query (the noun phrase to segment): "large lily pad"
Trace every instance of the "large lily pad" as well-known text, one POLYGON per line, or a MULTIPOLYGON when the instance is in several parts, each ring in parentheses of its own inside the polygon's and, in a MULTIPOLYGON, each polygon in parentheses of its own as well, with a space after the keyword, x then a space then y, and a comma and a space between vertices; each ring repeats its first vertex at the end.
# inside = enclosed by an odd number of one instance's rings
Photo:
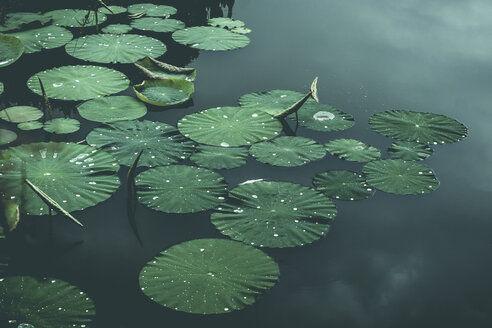
POLYGON ((9 122, 19 123, 37 120, 43 116, 43 112, 38 109, 38 108, 30 106, 13 106, 0 111, 0 118, 9 122))
POLYGON ((192 68, 187 68, 179 67, 162 62, 158 61, 155 59, 148 56, 135 63, 135 66, 141 70, 147 76, 152 79, 185 79, 189 81, 194 81, 196 74, 196 69, 192 68))
POLYGON ((198 113, 188 115, 182 118, 178 123, 178 129, 184 135, 200 143, 216 146, 229 147, 248 145, 264 140, 270 139, 278 135, 282 129, 281 123, 271 116, 267 114, 252 108, 232 107, 218 107, 205 110, 198 113))
MULTIPOLYGON (((50 18, 53 20, 53 24, 57 26, 75 27, 79 28, 84 27, 96 26, 96 17, 94 11, 91 11, 79 9, 58 9, 60 10, 55 10, 45 13, 45 16, 50 18)), ((98 25, 101 24, 107 20, 107 16, 102 13, 98 13, 97 18, 98 25)))
POLYGON ((352 139, 336 139, 328 142, 325 146, 328 152, 333 155, 341 159, 349 161, 364 162, 375 160, 379 158, 381 154, 377 148, 367 145, 362 142, 358 140, 352 139))
POLYGON ((199 145, 197 148, 197 152, 193 153, 190 158, 194 163, 202 167, 213 169, 230 169, 240 167, 246 163, 246 159, 248 155, 248 150, 245 148, 231 148, 219 147, 204 145, 199 145))
POLYGON ((146 16, 157 17, 164 17, 176 14, 177 13, 177 9, 173 7, 165 5, 157 5, 149 3, 141 3, 137 4, 133 4, 128 7, 128 14, 137 14, 145 11, 146 16))
POLYGON ((168 166, 160 167, 150 169, 136 176, 137 196, 139 201, 143 204, 158 211, 169 213, 192 213, 211 209, 223 202, 227 192, 227 186, 224 181, 222 176, 210 170, 193 166, 179 165, 172 165, 168 166))
POLYGON ((110 24, 112 25, 108 25, 102 29, 103 34, 104 33, 113 34, 124 34, 132 30, 132 28, 130 25, 122 24, 110 24))
POLYGON ((346 170, 330 170, 318 174, 314 177, 313 184, 316 186, 317 190, 332 198, 340 200, 349 200, 349 201, 366 199, 370 197, 374 194, 374 188, 368 185, 364 176, 358 173, 346 170))
POLYGON ((402 141, 394 142, 388 150, 388 154, 394 159, 400 159, 404 160, 411 161, 423 160, 432 155, 433 149, 427 145, 414 142, 402 141))
POLYGON ((185 25, 182 21, 174 19, 164 19, 156 17, 145 17, 138 19, 132 20, 131 25, 134 28, 139 30, 159 32, 173 32, 185 28, 185 25))
POLYGON ((26 24, 32 23, 37 21, 42 24, 49 22, 51 18, 44 15, 40 13, 24 12, 17 12, 15 13, 8 13, 5 17, 4 25, 0 25, 0 32, 13 30, 21 27, 26 24))
POLYGON ((140 84, 133 87, 136 95, 139 99, 147 103, 158 106, 167 106, 180 104, 188 100, 194 92, 194 84, 188 80, 180 79, 160 79, 158 80, 145 80, 140 84))
POLYGON ((288 136, 282 136, 271 141, 263 142, 252 145, 249 151, 254 158, 261 162, 277 166, 284 166, 289 167, 300 166, 312 161, 320 159, 326 155, 326 151, 323 146, 308 138, 288 136))
POLYGON ((48 132, 58 134, 69 134, 78 131, 80 128, 80 123, 78 120, 70 118, 56 118, 45 122, 43 129, 48 132))
POLYGON ((30 78, 27 83, 28 87, 35 93, 42 96, 42 93, 38 79, 41 79, 48 97, 51 98, 65 100, 86 100, 116 93, 126 89, 130 82, 124 74, 116 70, 98 66, 76 65, 78 66, 64 66, 43 71, 36 74, 30 78))
POLYGON ((96 128, 89 133, 86 139, 88 144, 105 150, 112 154, 123 165, 131 166, 138 154, 143 150, 138 166, 156 166, 173 164, 185 159, 193 152, 195 144, 182 136, 174 127, 161 122, 145 121, 125 121, 108 124, 104 127, 96 128))
POLYGON ((199 49, 216 51, 221 50, 231 50, 245 47, 251 42, 247 36, 235 33, 221 28, 206 26, 197 26, 176 31, 172 35, 173 39, 180 44, 187 45, 193 48, 199 49))
POLYGON ((328 231, 330 221, 335 217, 337 212, 334 204, 329 198, 310 188, 297 184, 285 182, 275 182, 260 181, 242 184, 230 191, 227 203, 217 208, 218 212, 211 214, 211 220, 220 232, 234 239, 253 245, 263 247, 289 247, 298 246, 310 243, 320 238, 328 231))
POLYGON ((4 327, 10 327, 13 323, 19 327, 53 328, 84 327, 91 323, 95 315, 95 309, 92 300, 82 291, 76 287, 68 283, 61 280, 50 278, 37 279, 33 277, 25 276, 14 276, 1 279, 0 284, 0 325, 4 327))
POLYGON ((165 53, 167 48, 161 41, 147 36, 132 34, 97 34, 82 37, 71 41, 65 47, 66 52, 70 55, 79 59, 101 63, 132 63, 146 56, 158 57, 165 53))
MULTIPOLYGON (((351 127, 355 124, 353 116, 338 110, 331 106, 317 103, 314 100, 310 99, 298 110, 298 120, 300 125, 313 130, 320 131, 341 131, 351 127)), ((292 114, 287 117, 291 119, 296 119, 296 114, 292 114)))
POLYGON ((215 17, 217 18, 212 18, 207 21, 209 25, 218 27, 231 29, 236 28, 242 27, 246 24, 243 21, 230 18, 226 17, 215 17))
POLYGON ((0 67, 4 67, 12 64, 19 59, 24 51, 24 46, 21 40, 13 36, 9 35, 0 34, 0 67))
POLYGON ((394 160, 388 159, 386 160, 380 160, 368 163, 363 167, 363 171, 366 175, 368 183, 377 189, 385 192, 405 195, 412 194, 421 194, 428 193, 438 188, 439 183, 433 171, 425 165, 412 161, 394 160))
POLYGON ((162 305, 178 311, 202 314, 210 314, 227 313, 235 310, 239 310, 255 302, 258 295, 274 286, 279 277, 279 269, 275 261, 262 251, 250 246, 224 239, 197 239, 176 245, 162 252, 155 258, 146 264, 140 273, 139 280, 142 292, 154 301, 162 305))
POLYGON ((90 100, 80 105, 78 109, 79 114, 84 118, 91 121, 107 123, 112 122, 137 119, 143 116, 147 113, 147 109, 145 105, 133 97, 129 96, 109 96, 90 100))
POLYGON ((5 129, 0 128, 0 146, 8 144, 16 140, 17 139, 17 135, 15 132, 5 129))
POLYGON ((117 173, 119 166, 112 156, 105 152, 89 146, 70 143, 62 143, 50 142, 25 144, 0 152, 0 158, 4 155, 9 155, 8 159, 0 160, 0 187, 3 198, 14 199, 21 201, 21 209, 23 213, 34 215, 45 215, 49 213, 49 208, 37 194, 25 185, 26 178, 69 212, 86 208, 97 204, 109 198, 119 185, 119 179, 117 173))
POLYGON ((449 117, 443 115, 431 113, 399 110, 392 110, 375 114, 369 118, 369 124, 373 130, 386 136, 404 141, 413 141, 428 144, 443 144, 456 142, 465 138, 467 134, 467 128, 459 122, 449 117))
POLYGON ((40 51, 44 49, 52 49, 63 46, 70 41, 73 37, 72 33, 66 29, 62 27, 52 25, 48 26, 10 34, 20 39, 24 46, 24 53, 34 53, 40 51))

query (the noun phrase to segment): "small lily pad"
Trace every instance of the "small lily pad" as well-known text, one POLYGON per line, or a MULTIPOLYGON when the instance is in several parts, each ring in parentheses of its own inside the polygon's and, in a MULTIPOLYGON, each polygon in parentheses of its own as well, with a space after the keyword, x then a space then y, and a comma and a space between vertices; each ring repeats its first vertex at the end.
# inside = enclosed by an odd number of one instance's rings
POLYGON ((147 113, 147 109, 145 105, 133 97, 129 96, 110 96, 90 100, 82 104, 78 107, 78 111, 81 117, 91 121, 106 123, 119 121, 132 120, 137 119, 143 116, 147 113))
POLYGON ((394 142, 388 150, 388 153, 392 159, 400 159, 408 161, 414 161, 423 160, 427 158, 432 155, 433 149, 427 145, 414 142, 400 141, 396 141, 398 142, 394 142))
POLYGON ((333 155, 341 159, 349 161, 361 162, 365 162, 375 160, 379 158, 381 154, 377 148, 367 145, 362 142, 358 140, 352 139, 336 139, 328 142, 325 146, 328 152, 333 155))
POLYGON ((172 35, 173 39, 178 43, 189 46, 196 49, 217 51, 222 50, 230 50, 242 48, 248 45, 251 42, 247 36, 235 33, 221 28, 206 26, 197 26, 176 31, 172 35))
POLYGON ((121 6, 115 5, 110 5, 108 6, 110 10, 104 7, 99 8, 98 11, 101 13, 108 15, 115 15, 127 12, 127 8, 121 6))
POLYGON ((8 144, 16 140, 17 139, 17 135, 15 132, 5 129, 0 128, 0 146, 8 144))
POLYGON ((44 49, 52 49, 63 46, 70 41, 73 37, 72 33, 66 29, 62 27, 52 25, 48 26, 10 34, 20 39, 24 46, 24 53, 33 53, 38 52, 44 49))
POLYGON ((423 194, 428 193, 438 188, 439 183, 433 171, 425 165, 413 161, 409 161, 386 159, 388 160, 380 160, 368 163, 363 167, 363 171, 366 175, 366 182, 377 189, 385 192, 405 195, 414 194, 423 194))
POLYGON ((165 5, 159 5, 148 3, 141 3, 137 4, 133 4, 128 7, 128 14, 137 14, 142 12, 146 12, 146 16, 157 17, 164 17, 173 15, 177 13, 177 9, 173 7, 165 5))
POLYGON ((173 32, 185 28, 185 24, 182 21, 174 19, 166 19, 155 17, 144 17, 138 19, 132 20, 131 25, 134 28, 139 30, 159 32, 173 32))
POLYGON ((193 166, 179 165, 171 165, 160 167, 152 168, 138 175, 135 180, 137 189, 137 199, 143 204, 155 210, 170 213, 193 213, 211 209, 223 202, 227 193, 227 187, 222 176, 210 170, 193 166))
POLYGON ((155 59, 148 56, 133 64, 138 68, 147 76, 152 79, 184 79, 190 81, 194 81, 196 74, 196 69, 190 68, 179 67, 162 62, 158 61, 155 59))
POLYGON ((246 24, 243 21, 237 20, 231 18, 223 17, 218 17, 216 18, 212 18, 207 21, 209 25, 218 27, 231 29, 236 28, 242 27, 246 24))
MULTIPOLYGON (((57 26, 75 27, 79 28, 84 27, 90 27, 96 25, 96 19, 94 11, 91 11, 79 9, 58 9, 60 10, 55 10, 45 13, 45 16, 50 18, 53 20, 53 24, 57 26)), ((107 20, 107 16, 100 12, 97 16, 97 20, 98 24, 101 24, 107 20)))
POLYGON ((279 269, 275 261, 261 250, 234 241, 223 239, 197 239, 176 245, 162 252, 155 258, 146 264, 139 276, 139 281, 142 292, 155 302, 174 310, 200 314, 213 314, 226 313, 241 309, 254 303, 260 294, 274 286, 279 277, 279 269))
POLYGON ((244 95, 239 98, 239 103, 241 107, 252 108, 265 112, 273 116, 275 116, 283 112, 301 99, 304 95, 298 92, 289 90, 271 90, 271 91, 252 93, 244 95))
POLYGON ((48 132, 58 134, 69 134, 78 131, 80 128, 80 123, 78 120, 69 118, 56 118, 45 122, 43 129, 48 132))
MULTIPOLYGON (((320 131, 341 131, 351 127, 355 124, 353 116, 338 110, 331 106, 317 103, 311 99, 304 104, 302 106, 297 112, 300 125, 313 130, 320 131)), ((289 119, 296 119, 295 113, 288 116, 289 119)))
POLYGON ((19 123, 17 126, 18 129, 26 131, 33 130, 41 129, 44 125, 42 122, 36 121, 29 121, 31 122, 27 122, 19 123))
POLYGON ((4 67, 12 64, 18 60, 21 56, 24 51, 24 45, 20 39, 13 36, 9 35, 0 34, 0 67, 4 67))
POLYGON ((219 147, 204 145, 199 145, 197 148, 197 152, 193 153, 190 158, 194 163, 202 167, 213 169, 230 169, 240 167, 246 163, 246 159, 248 155, 248 150, 245 148, 231 148, 219 147))
POLYGON ((140 84, 133 87, 136 95, 139 99, 147 103, 158 106, 167 106, 180 104, 188 100, 194 92, 194 86, 192 82, 181 79, 160 79, 158 80, 145 80, 140 84))
POLYGON ((2 119, 9 122, 18 123, 38 120, 40 118, 43 116, 43 112, 38 109, 38 108, 30 106, 13 106, 0 111, 0 119, 2 119))
POLYGON ((313 184, 316 186, 317 190, 332 198, 339 200, 345 200, 349 201, 366 199, 372 196, 375 192, 374 188, 368 185, 364 176, 358 173, 346 170, 330 170, 318 174, 314 177, 313 184))
POLYGON ((303 165, 311 161, 317 160, 322 158, 326 155, 326 151, 323 146, 308 138, 288 136, 283 136, 270 141, 263 142, 252 145, 249 151, 252 156, 257 160, 264 163, 277 166, 293 167, 303 165))
POLYGON ((110 24, 112 25, 108 25, 101 30, 103 33, 114 34, 124 34, 132 30, 132 28, 130 25, 122 24, 110 24))

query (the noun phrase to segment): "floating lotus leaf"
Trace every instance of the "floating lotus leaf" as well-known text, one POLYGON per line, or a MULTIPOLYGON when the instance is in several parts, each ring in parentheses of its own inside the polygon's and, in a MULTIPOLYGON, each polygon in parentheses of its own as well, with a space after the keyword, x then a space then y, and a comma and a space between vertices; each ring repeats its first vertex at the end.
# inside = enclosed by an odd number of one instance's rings
POLYGON ((13 106, 0 111, 0 118, 9 122, 19 123, 37 120, 43 116, 43 112, 38 109, 38 108, 30 106, 13 106))
POLYGON ((136 176, 137 196, 139 201, 143 204, 158 211, 169 213, 192 213, 211 209, 223 202, 227 192, 227 186, 224 181, 222 176, 210 170, 193 166, 179 165, 172 165, 160 167, 152 168, 136 176))
POLYGON ((50 98, 66 100, 86 100, 116 93, 126 89, 130 82, 124 74, 116 70, 98 66, 76 65, 78 66, 64 66, 43 71, 36 74, 30 78, 27 83, 28 87, 35 93, 42 95, 41 89, 39 84, 38 77, 42 80, 47 96, 50 98))
POLYGON ((165 5, 157 5, 149 3, 142 3, 138 4, 133 4, 128 7, 128 14, 137 14, 142 12, 146 12, 146 16, 157 17, 162 17, 169 16, 173 15, 177 13, 177 9, 173 7, 165 5))
POLYGON ((408 161, 414 161, 423 160, 432 155, 433 149, 427 145, 414 142, 400 141, 396 141, 398 142, 394 142, 388 150, 388 154, 394 159, 400 159, 408 161))
POLYGON ((239 98, 239 102, 240 106, 248 108, 254 108, 261 111, 265 112, 273 116, 277 115, 283 112, 301 99, 304 95, 300 93, 295 91, 285 90, 273 90, 265 92, 253 93, 244 95, 239 98))
POLYGON ((166 47, 160 40, 145 36, 133 34, 97 34, 82 37, 71 41, 65 47, 66 52, 70 55, 79 59, 101 63, 132 63, 146 56, 158 57, 166 52, 166 47))
POLYGON ((4 90, 4 85, 1 81, 0 83, 0 96, 3 92, 4 90))
POLYGON ((158 106, 169 106, 183 103, 190 99, 194 91, 194 84, 188 80, 178 79, 160 79, 158 80, 145 80, 140 84, 133 87, 134 90, 137 97, 144 102, 158 106))
POLYGON ((236 28, 242 27, 246 24, 243 21, 237 20, 231 18, 223 17, 216 17, 218 18, 213 18, 208 20, 208 24, 212 26, 231 29, 236 28))
POLYGON ((21 40, 13 36, 9 35, 0 34, 0 67, 4 67, 12 64, 19 59, 23 52, 24 52, 24 48, 23 44, 21 40))
MULTIPOLYGON (((298 120, 300 125, 313 130, 320 131, 339 131, 347 129, 355 125, 353 116, 336 109, 331 106, 317 103, 314 100, 310 99, 298 110, 298 120)), ((296 119, 296 114, 292 114, 287 117, 291 119, 296 119)))
POLYGON ((245 148, 231 148, 219 147, 204 145, 199 145, 197 148, 198 151, 192 154, 190 158, 197 165, 211 169, 230 169, 240 167, 246 163, 246 158, 248 155, 248 150, 245 148))
POLYGON ((247 36, 235 33, 221 28, 206 26, 197 26, 176 31, 172 35, 173 39, 180 44, 187 45, 193 48, 205 50, 211 50, 215 51, 222 50, 231 50, 245 47, 251 42, 247 36))
POLYGON ((24 46, 24 53, 34 53, 40 51, 44 49, 51 49, 63 46, 70 41, 73 37, 72 33, 66 29, 62 27, 52 25, 48 26, 10 34, 20 39, 24 46))
POLYGON ((431 113, 397 110, 392 110, 375 114, 369 118, 369 124, 373 130, 386 136, 404 141, 413 141, 428 144, 443 144, 456 142, 465 138, 467 134, 467 128, 459 122, 449 117, 443 115, 431 113))
POLYGON ((341 200, 360 200, 368 198, 374 194, 374 188, 368 185, 363 175, 358 173, 346 170, 331 170, 317 174, 314 178, 313 183, 316 186, 317 190, 323 193, 329 197, 341 200))
POLYGON ((17 135, 15 132, 5 129, 0 128, 0 146, 8 144, 16 140, 17 139, 17 135))
POLYGON ((261 250, 234 241, 223 239, 197 239, 176 245, 162 252, 155 258, 146 264, 140 273, 139 280, 142 292, 155 302, 175 310, 191 313, 206 314, 226 313, 243 308, 254 303, 260 294, 274 286, 279 277, 279 269, 275 261, 261 250))
POLYGON ((6 15, 4 25, 0 25, 0 32, 4 31, 8 31, 20 28, 22 25, 27 24, 38 21, 42 24, 49 22, 51 18, 48 17, 43 14, 39 13, 21 12, 11 13, 6 15))
POLYGON ((277 166, 284 166, 289 167, 300 166, 309 162, 323 158, 326 154, 324 147, 311 139, 302 137, 284 136, 275 139, 271 141, 263 142, 252 145, 249 151, 252 156, 257 160, 264 163, 277 166))
POLYGON ((416 162, 412 161, 394 160, 389 159, 385 160, 380 160, 368 163, 363 167, 363 171, 366 175, 366 179, 367 183, 379 190, 386 192, 405 195, 412 194, 421 194, 428 193, 438 188, 439 182, 435 176, 434 172, 426 166, 416 162))
POLYGON ((112 24, 103 28, 102 31, 103 33, 114 34, 124 34, 132 30, 132 28, 130 25, 122 24, 112 24))
POLYGON ((31 122, 27 122, 19 123, 17 126, 18 129, 27 131, 40 129, 45 125, 41 122, 37 121, 29 121, 31 122))
POLYGON ((48 132, 58 134, 67 134, 75 132, 79 130, 80 128, 80 123, 78 120, 69 118, 56 118, 45 122, 43 129, 48 132))
POLYGON ((164 19, 156 17, 145 17, 138 19, 132 20, 131 25, 134 28, 139 30, 159 32, 173 32, 185 28, 185 25, 182 21, 174 19, 164 19))
POLYGON ((78 109, 79 114, 84 118, 91 121, 107 123, 112 122, 137 119, 143 116, 147 113, 147 109, 145 105, 133 97, 129 96, 110 96, 90 100, 80 105, 78 109))
MULTIPOLYGON (((58 9, 60 10, 55 10, 45 13, 45 17, 49 17, 53 20, 53 24, 57 26, 76 27, 88 27, 96 25, 96 19, 94 11, 89 12, 88 10, 76 9, 58 9)), ((98 13, 97 18, 98 24, 101 24, 107 20, 107 16, 102 13, 98 13)))
POLYGON ((227 203, 217 208, 218 212, 211 214, 211 221, 220 232, 234 239, 253 245, 263 247, 289 247, 298 246, 310 243, 320 238, 328 231, 330 221, 337 215, 336 207, 330 199, 310 188, 297 184, 285 182, 274 182, 261 181, 242 184, 230 191, 227 203))
POLYGON ((127 12, 127 8, 121 6, 115 5, 112 5, 108 6, 110 10, 104 7, 99 8, 98 11, 101 13, 108 15, 114 15, 123 13, 127 12))
POLYGON ((325 146, 328 152, 333 155, 341 159, 349 161, 364 162, 375 160, 379 158, 381 154, 377 148, 367 145, 362 142, 358 140, 352 139, 336 139, 328 142, 325 146))
POLYGON ((12 321, 19 327, 52 328, 85 327, 91 323, 95 315, 95 310, 93 302, 86 294, 76 287, 64 281, 51 278, 47 278, 37 279, 33 277, 25 276, 13 276, 0 280, 0 325, 4 327, 11 327, 12 321))
POLYGON ((155 59, 148 56, 135 63, 135 66, 141 70, 147 76, 152 79, 184 79, 190 81, 194 81, 196 74, 196 70, 193 68, 187 68, 179 67, 155 60, 155 59))
POLYGON ((198 113, 187 115, 180 120, 177 125, 179 130, 183 135, 201 143, 215 146, 228 147, 247 145, 260 141, 270 139, 278 135, 282 131, 282 126, 280 122, 271 116, 267 114, 252 108, 230 107, 218 107, 205 110, 198 113))
POLYGON ((34 215, 45 215, 49 213, 49 208, 37 194, 24 184, 26 178, 69 212, 86 208, 97 204, 109 198, 120 185, 117 173, 119 166, 112 156, 105 152, 89 146, 72 143, 60 143, 50 142, 25 144, 0 152, 0 158, 4 155, 9 155, 8 159, 0 160, 0 189, 4 198, 9 199, 16 199, 20 201, 22 213, 34 215))
POLYGON ((235 33, 242 34, 248 34, 252 32, 252 30, 248 28, 240 27, 236 27, 238 28, 232 28, 231 31, 235 33))
POLYGON ((119 160, 120 164, 130 166, 141 151, 143 152, 138 163, 139 166, 156 166, 173 164, 185 159, 193 152, 195 144, 182 136, 174 127, 161 122, 145 121, 125 121, 108 124, 104 127, 96 128, 89 133, 86 139, 88 144, 106 150, 119 160))

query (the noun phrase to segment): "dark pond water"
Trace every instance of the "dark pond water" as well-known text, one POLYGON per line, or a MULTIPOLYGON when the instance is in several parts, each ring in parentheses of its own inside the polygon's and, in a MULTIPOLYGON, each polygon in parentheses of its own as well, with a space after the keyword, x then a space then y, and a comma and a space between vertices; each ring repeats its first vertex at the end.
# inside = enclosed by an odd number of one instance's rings
MULTIPOLYGON (((71 282, 88 292, 95 301, 97 310, 96 327, 284 327, 492 327, 492 152, 490 127, 492 123, 492 42, 492 2, 483 0, 425 0, 379 1, 353 0, 273 0, 263 1, 242 0, 232 3, 232 17, 243 20, 252 29, 250 46, 229 52, 195 51, 175 44, 164 34, 147 34, 165 41, 169 49, 162 60, 179 65, 188 65, 198 68, 193 102, 179 108, 150 113, 144 118, 175 124, 182 115, 217 106, 236 105, 237 99, 245 93, 275 89, 307 90, 312 79, 317 75, 320 100, 355 116, 356 126, 339 133, 319 133, 299 128, 298 135, 310 137, 322 142, 339 137, 355 138, 385 150, 392 142, 370 130, 366 122, 373 113, 391 109, 426 111, 448 115, 465 124, 470 130, 468 138, 456 144, 440 146, 425 163, 434 169, 441 183, 439 190, 424 196, 399 196, 378 192, 370 199, 357 202, 337 202, 339 213, 326 237, 308 246, 286 249, 264 249, 280 264, 281 276, 278 284, 245 310, 223 315, 201 316, 172 311, 150 301, 138 289, 138 274, 142 266, 160 251, 180 242, 198 238, 222 236, 209 221, 209 212, 197 215, 166 215, 139 205, 137 212, 138 228, 145 244, 140 246, 128 222, 126 210, 126 187, 124 183, 114 196, 100 205, 74 214, 86 225, 83 229, 60 217, 53 217, 52 229, 45 218, 29 219, 8 246, 12 257, 10 272, 58 277, 71 282)), ((299 168, 277 168, 249 159, 245 167, 221 172, 231 187, 254 177, 290 181, 310 186, 315 173, 335 168, 360 170, 362 165, 345 162, 329 156, 299 168)), ((51 50, 38 54, 25 56, 12 66, 2 69, 0 79, 8 84, 0 105, 38 101, 24 85, 30 75, 43 69, 77 62, 59 50, 51 50)), ((206 5, 212 6, 211 16, 228 15, 227 6, 223 12, 215 1, 181 3, 176 4, 187 24, 202 25, 207 17, 206 5)), ((82 129, 70 138, 79 142, 97 124, 83 120, 82 129)), ((136 83, 142 78, 128 65, 116 65, 136 83)), ((43 133, 24 133, 19 143, 45 139, 43 133)), ((119 175, 124 182, 127 170, 123 167, 119 175)), ((69 111, 76 103, 63 106, 69 111)))

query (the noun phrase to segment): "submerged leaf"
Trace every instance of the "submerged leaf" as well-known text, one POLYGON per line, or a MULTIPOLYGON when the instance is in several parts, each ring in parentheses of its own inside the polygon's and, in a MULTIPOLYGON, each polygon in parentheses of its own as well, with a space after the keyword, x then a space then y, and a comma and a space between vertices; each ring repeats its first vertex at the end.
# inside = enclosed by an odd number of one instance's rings
POLYGON ((147 103, 158 106, 167 106, 180 104, 190 99, 194 91, 194 84, 188 80, 169 78, 168 79, 148 80, 143 81, 142 83, 133 87, 136 95, 139 99, 147 103))
POLYGON ((133 97, 129 96, 110 96, 90 100, 82 104, 77 108, 80 116, 88 120, 92 121, 105 123, 137 119, 143 116, 147 113, 147 109, 145 105, 133 97))
POLYGON ((248 45, 251 42, 247 36, 235 33, 221 28, 206 26, 195 26, 197 27, 186 28, 175 32, 171 35, 175 41, 181 44, 189 46, 196 49, 217 51, 220 50, 230 50, 242 48, 248 45))
POLYGON ((72 33, 68 30, 62 27, 50 25, 52 26, 48 26, 9 34, 20 39, 24 46, 24 53, 33 53, 38 52, 44 49, 52 49, 63 46, 70 41, 73 37, 72 33))
POLYGON ((4 67, 12 64, 20 58, 24 51, 24 45, 20 39, 13 36, 9 35, 0 34, 0 67, 4 67))
MULTIPOLYGON (((57 26, 76 27, 90 27, 96 25, 96 19, 95 12, 93 11, 78 9, 58 9, 60 10, 55 10, 45 13, 45 16, 50 18, 53 20, 53 24, 57 26)), ((97 18, 98 25, 107 20, 107 16, 102 13, 98 13, 97 18)))
POLYGON ((20 213, 19 204, 13 201, 6 199, 2 200, 2 202, 4 210, 4 216, 6 220, 5 224, 8 231, 9 232, 11 232, 16 229, 17 226, 20 221, 20 213))
POLYGON ((4 90, 4 86, 3 82, 0 82, 0 96, 2 94, 4 90))
POLYGON ((341 200, 362 200, 371 197, 374 193, 374 188, 368 185, 363 175, 358 173, 346 170, 331 170, 317 174, 314 178, 313 183, 316 186, 317 190, 323 193, 329 197, 341 200))
POLYGON ((19 123, 17 126, 18 129, 26 131, 33 130, 41 129, 44 125, 42 122, 36 121, 29 121, 31 122, 27 122, 19 123))
POLYGON ((336 139, 328 142, 325 146, 328 152, 333 155, 341 159, 349 161, 364 162, 375 160, 379 158, 381 154, 377 148, 367 145, 362 142, 358 140, 352 139, 336 139))
POLYGON ((185 24, 182 21, 174 19, 164 19, 156 17, 145 17, 133 20, 132 19, 131 26, 136 29, 145 31, 164 32, 173 32, 185 28, 185 24))
POLYGON ((69 134, 78 131, 80 128, 80 123, 78 120, 69 118, 56 118, 45 122, 43 129, 48 132, 58 134, 69 134))
POLYGON ((243 21, 225 17, 218 17, 216 18, 212 18, 207 21, 209 25, 223 28, 227 28, 230 29, 243 27, 245 24, 243 21))
POLYGON ((22 12, 17 12, 15 13, 10 13, 5 16, 5 20, 4 25, 0 25, 0 31, 8 31, 20 28, 24 25, 32 23, 38 21, 41 25, 49 22, 51 18, 46 16, 42 13, 22 12))
POLYGON ((8 144, 16 140, 17 139, 17 135, 15 132, 5 129, 0 128, 0 146, 8 144))
POLYGON ((196 70, 193 68, 185 68, 179 67, 162 62, 158 61, 155 59, 148 56, 133 64, 138 68, 147 76, 152 79, 166 79, 170 78, 179 79, 185 79, 189 81, 194 81, 196 74, 196 70))
POLYGON ((414 142, 400 141, 396 141, 398 142, 394 142, 388 150, 388 154, 394 159, 400 159, 408 161, 412 161, 423 160, 427 158, 432 155, 433 149, 427 145, 414 142))
POLYGON ((142 12, 145 12, 147 16, 158 17, 164 17, 168 16, 173 15, 177 13, 177 9, 173 7, 165 5, 157 5, 149 3, 141 3, 137 4, 133 4, 128 7, 128 14, 138 14, 142 12))
POLYGON ((199 145, 197 148, 197 152, 193 153, 190 158, 194 163, 202 167, 213 169, 230 169, 240 167, 246 163, 246 158, 248 155, 248 150, 245 148, 233 148, 219 147, 204 145, 199 145))
POLYGON ((13 106, 0 111, 0 118, 6 121, 15 123, 19 123, 37 120, 43 116, 43 112, 38 109, 38 108, 30 106, 13 106))

